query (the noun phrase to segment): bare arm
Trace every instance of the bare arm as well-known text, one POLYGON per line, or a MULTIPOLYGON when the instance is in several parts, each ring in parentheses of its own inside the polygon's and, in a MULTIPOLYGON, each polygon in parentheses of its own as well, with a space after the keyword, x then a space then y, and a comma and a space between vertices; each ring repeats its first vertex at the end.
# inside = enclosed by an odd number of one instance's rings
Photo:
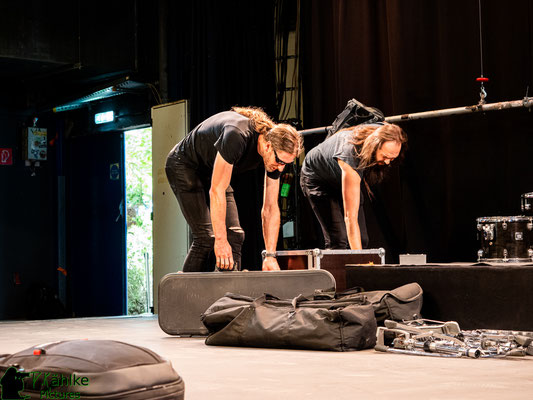
POLYGON ((210 199, 210 208, 211 220, 215 238, 215 242, 214 249, 216 257, 216 265, 221 269, 232 269, 234 262, 231 247, 227 239, 226 224, 226 190, 230 184, 233 166, 232 164, 227 163, 219 153, 217 153, 213 169, 211 185, 209 193, 210 199))
POLYGON ((360 202, 360 187, 361 179, 358 173, 354 169, 344 162, 340 160, 337 160, 342 172, 342 176, 341 180, 342 184, 342 193, 344 209, 344 217, 350 248, 354 250, 362 249, 360 229, 358 221, 358 214, 360 202))
MULTIPOLYGON (((278 204, 279 184, 279 179, 271 179, 265 174, 264 194, 263 201, 263 207, 261 213, 262 219, 263 233, 266 251, 269 253, 274 253, 276 249, 280 224, 280 212, 278 204)), ((276 259, 272 257, 266 257, 263 262, 262 270, 279 270, 279 266, 276 259)))

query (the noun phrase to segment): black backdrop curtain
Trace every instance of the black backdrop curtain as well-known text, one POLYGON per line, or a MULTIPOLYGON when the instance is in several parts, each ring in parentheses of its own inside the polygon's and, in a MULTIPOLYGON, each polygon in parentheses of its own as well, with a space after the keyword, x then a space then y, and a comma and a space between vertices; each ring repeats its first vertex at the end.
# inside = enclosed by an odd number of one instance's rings
MULTIPOLYGON (((329 125, 351 97, 382 109, 386 116, 477 104, 479 100, 480 55, 478 1, 374 0, 301 1, 301 47, 305 129, 329 125)), ((511 216, 520 214, 520 194, 533 191, 533 114, 524 109, 401 122, 409 137, 408 151, 402 165, 391 168, 390 179, 374 189, 375 200, 365 202, 371 247, 386 247, 388 262, 395 262, 400 253, 427 253, 429 262, 475 261, 478 248, 476 218, 487 216, 511 216)), ((531 85, 533 73, 533 0, 515 0, 508 2, 482 0, 482 18, 484 75, 491 80, 486 86, 489 103, 520 99, 533 92, 531 85)), ((306 147, 313 146, 313 141, 306 140, 306 147)))
MULTIPOLYGON (((274 5, 272 1, 244 1, 195 0, 188 2, 168 2, 168 72, 170 100, 190 99, 191 128, 209 116, 229 109, 233 106, 259 106, 275 119, 277 115, 275 108, 276 97, 273 23, 274 19, 274 5)), ((261 269, 260 253, 264 246, 262 235, 260 213, 262 197, 264 170, 260 169, 234 177, 231 184, 234 189, 241 224, 246 233, 242 259, 243 269, 261 269)))

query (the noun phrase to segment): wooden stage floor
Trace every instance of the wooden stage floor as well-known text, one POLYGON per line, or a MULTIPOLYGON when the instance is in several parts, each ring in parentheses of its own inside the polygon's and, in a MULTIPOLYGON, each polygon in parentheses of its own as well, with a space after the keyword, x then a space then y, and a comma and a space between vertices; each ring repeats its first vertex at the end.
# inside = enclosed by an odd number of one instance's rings
POLYGON ((123 341, 147 347, 171 360, 174 367, 185 381, 185 399, 190 400, 244 400, 281 399, 285 400, 402 399, 487 399, 533 399, 533 357, 494 359, 455 359, 413 356, 381 353, 371 350, 344 353, 309 351, 221 347, 206 346, 202 337, 185 338, 168 336, 159 327, 156 316, 137 317, 96 318, 32 321, 0 322, 0 354, 17 352, 31 346, 52 341, 72 339, 107 339, 123 341))

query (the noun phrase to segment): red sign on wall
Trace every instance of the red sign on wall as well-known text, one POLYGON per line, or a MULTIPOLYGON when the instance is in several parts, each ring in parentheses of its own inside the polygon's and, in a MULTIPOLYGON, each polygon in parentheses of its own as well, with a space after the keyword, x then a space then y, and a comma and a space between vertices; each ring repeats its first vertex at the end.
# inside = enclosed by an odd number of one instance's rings
POLYGON ((11 148, 0 148, 0 165, 12 165, 13 163, 12 150, 11 148))

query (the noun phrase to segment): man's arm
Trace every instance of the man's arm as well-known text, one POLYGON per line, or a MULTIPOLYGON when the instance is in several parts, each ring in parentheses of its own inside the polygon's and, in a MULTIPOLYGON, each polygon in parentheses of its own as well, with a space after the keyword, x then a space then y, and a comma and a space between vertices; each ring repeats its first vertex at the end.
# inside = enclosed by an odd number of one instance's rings
POLYGON ((231 246, 227 239, 226 222, 226 190, 230 184, 233 166, 232 164, 227 163, 219 153, 217 153, 212 174, 211 186, 209 191, 210 201, 210 208, 211 220, 215 238, 215 243, 214 248, 216 259, 216 264, 219 269, 232 269, 234 263, 231 246))
POLYGON ((358 214, 360 202, 360 187, 361 179, 358 173, 350 166, 341 160, 337 160, 342 172, 342 176, 341 180, 342 184, 342 193, 344 209, 344 217, 347 233, 349 243, 352 250, 362 249, 360 229, 358 222, 358 214))
MULTIPOLYGON (((267 253, 275 253, 276 249, 280 224, 280 212, 278 204, 279 184, 279 179, 270 179, 265 172, 265 178, 263 202, 263 207, 261 212, 263 232, 265 247, 267 253)), ((264 270, 279 270, 280 268, 275 257, 264 257, 262 268, 264 270)))

